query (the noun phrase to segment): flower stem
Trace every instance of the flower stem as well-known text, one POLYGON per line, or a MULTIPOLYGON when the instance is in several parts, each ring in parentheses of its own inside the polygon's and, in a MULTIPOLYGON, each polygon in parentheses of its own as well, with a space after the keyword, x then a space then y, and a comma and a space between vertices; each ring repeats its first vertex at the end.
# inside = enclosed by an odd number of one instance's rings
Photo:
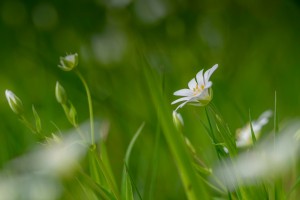
POLYGON ((34 133, 36 134, 37 132, 35 128, 31 125, 24 115, 20 115, 20 121, 28 128, 34 133))
POLYGON ((91 142, 93 146, 95 144, 94 137, 94 122, 92 102, 91 95, 87 84, 84 78, 81 73, 77 70, 75 70, 76 73, 79 78, 84 86, 84 89, 85 87, 87 97, 89 110, 90 120, 90 124, 91 138, 91 142))

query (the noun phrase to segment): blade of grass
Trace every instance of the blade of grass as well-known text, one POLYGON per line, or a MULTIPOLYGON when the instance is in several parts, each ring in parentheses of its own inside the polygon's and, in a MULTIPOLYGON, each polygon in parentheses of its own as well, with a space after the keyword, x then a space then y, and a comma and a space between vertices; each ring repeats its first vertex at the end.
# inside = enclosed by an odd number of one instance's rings
POLYGON ((158 83, 159 81, 155 79, 155 76, 147 65, 144 69, 144 74, 146 78, 147 84, 151 94, 152 100, 155 106, 159 121, 160 121, 165 138, 173 156, 183 183, 186 194, 189 200, 195 200, 200 198, 205 200, 209 198, 207 192, 206 187, 198 179, 192 165, 192 159, 188 153, 187 147, 185 145, 183 136, 176 129, 172 121, 172 113, 162 94, 158 83))
MULTIPOLYGON (((214 117, 217 128, 218 132, 219 130, 220 137, 224 140, 221 142, 224 142, 228 148, 230 156, 229 159, 232 163, 234 161, 230 158, 236 156, 237 154, 237 150, 234 137, 230 130, 228 126, 225 122, 222 116, 217 109, 213 103, 210 103, 209 106, 210 110, 212 113, 214 117)), ((245 199, 244 197, 246 196, 245 193, 242 188, 236 187, 235 188, 234 186, 237 197, 237 199, 242 200, 240 199, 245 199)), ((227 194, 229 199, 232 199, 231 191, 227 190, 227 194)), ((219 161, 222 162, 224 161, 220 158, 219 161)), ((222 144, 223 143, 219 143, 216 145, 216 148, 218 144, 222 144)), ((217 147, 217 151, 219 152, 220 151, 217 147)), ((238 179, 238 177, 233 177, 236 179, 238 179)))
MULTIPOLYGON (((278 123, 278 119, 277 102, 277 93, 275 90, 274 107, 274 152, 276 149, 276 140, 279 128, 278 123)), ((274 191, 274 196, 275 200, 280 200, 284 198, 284 193, 283 191, 282 180, 280 176, 275 182, 274 191)))
POLYGON ((254 147, 255 142, 256 144, 256 139, 252 124, 252 119, 250 109, 249 110, 249 121, 251 133, 252 141, 254 147))
POLYGON ((113 194, 112 194, 104 188, 102 187, 98 184, 90 177, 82 171, 79 171, 81 176, 83 179, 84 183, 89 186, 92 190, 97 193, 99 198, 100 196, 100 199, 109 200, 116 200, 116 199, 113 194))
POLYGON ((230 131, 229 127, 228 126, 220 113, 217 109, 215 105, 211 102, 208 106, 208 107, 213 115, 217 128, 219 135, 215 135, 215 137, 222 138, 223 141, 219 141, 219 143, 225 143, 229 151, 229 154, 233 157, 237 154, 237 150, 234 136, 230 131))
POLYGON ((125 162, 125 166, 127 174, 130 180, 131 184, 135 189, 140 200, 142 200, 141 194, 140 193, 131 175, 128 167, 126 163, 125 162))
POLYGON ((158 163, 159 155, 160 140, 161 134, 161 128, 159 124, 157 124, 157 129, 155 139, 154 149, 153 154, 152 163, 150 180, 149 189, 149 193, 148 198, 151 200, 153 199, 155 183, 157 176, 158 163))
POLYGON ((130 178, 126 169, 127 164, 128 165, 132 149, 135 143, 143 128, 145 124, 146 123, 142 123, 142 124, 137 131, 131 140, 127 149, 125 156, 124 163, 122 180, 121 191, 121 196, 123 200, 129 200, 133 199, 132 185, 131 182, 130 178))
POLYGON ((115 180, 114 174, 113 174, 111 166, 109 160, 108 156, 105 142, 102 142, 100 145, 101 151, 100 149, 101 155, 101 156, 102 157, 98 158, 98 162, 100 166, 103 170, 105 176, 108 181, 108 183, 113 192, 117 198, 118 200, 120 195, 119 194, 118 187, 115 180))
POLYGON ((300 175, 292 186, 291 188, 287 193, 287 199, 289 199, 289 197, 296 188, 299 187, 300 183, 300 175))
POLYGON ((107 186, 113 193, 115 195, 116 199, 119 199, 119 194, 118 189, 114 180, 114 179, 111 174, 107 168, 107 167, 103 162, 101 158, 96 154, 96 151, 93 151, 94 155, 95 158, 97 163, 98 169, 99 169, 102 176, 101 179, 102 179, 101 182, 102 184, 107 186))
MULTIPOLYGON (((205 111, 207 119, 209 125, 209 129, 207 130, 209 130, 209 134, 214 144, 217 144, 218 143, 214 135, 214 134, 210 118, 206 107, 205 106, 205 111)), ((219 153, 218 156, 219 158, 219 153)))

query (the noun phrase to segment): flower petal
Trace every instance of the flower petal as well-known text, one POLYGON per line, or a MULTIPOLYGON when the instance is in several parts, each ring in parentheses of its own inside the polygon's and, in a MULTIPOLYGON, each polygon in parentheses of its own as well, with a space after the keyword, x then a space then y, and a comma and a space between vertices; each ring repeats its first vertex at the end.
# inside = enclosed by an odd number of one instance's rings
POLYGON ((261 114, 259 118, 256 122, 262 126, 266 125, 269 121, 269 118, 272 117, 273 113, 271 110, 269 110, 265 111, 265 112, 261 114))
POLYGON ((180 108, 181 108, 190 101, 186 101, 184 102, 178 106, 175 110, 175 112, 180 108))
POLYGON ((212 82, 210 81, 208 81, 205 85, 204 89, 207 89, 211 87, 212 86, 212 82))
POLYGON ((197 73, 196 78, 198 85, 201 85, 199 86, 204 85, 203 68, 202 70, 197 73))
POLYGON ((180 98, 176 100, 171 103, 172 105, 182 101, 187 101, 191 99, 191 97, 183 97, 181 98, 180 98))
POLYGON ((189 81, 188 86, 190 89, 190 90, 194 90, 192 89, 196 88, 197 83, 194 77, 193 79, 189 81))
POLYGON ((193 94, 193 92, 191 90, 187 89, 182 89, 180 90, 179 90, 175 92, 174 91, 174 95, 179 96, 192 96, 193 94))
POLYGON ((209 81, 210 77, 213 73, 218 67, 218 64, 215 64, 212 68, 208 69, 204 74, 204 79, 205 83, 209 81))

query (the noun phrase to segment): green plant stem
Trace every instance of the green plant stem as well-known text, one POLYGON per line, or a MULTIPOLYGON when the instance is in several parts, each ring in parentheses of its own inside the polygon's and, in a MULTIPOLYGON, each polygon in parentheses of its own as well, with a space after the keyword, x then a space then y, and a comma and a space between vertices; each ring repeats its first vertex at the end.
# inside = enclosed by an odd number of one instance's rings
MULTIPOLYGON (((205 111, 209 126, 210 135, 215 147, 216 147, 216 145, 218 142, 216 140, 213 130, 212 126, 208 113, 207 109, 205 106, 205 111)), ((216 148, 218 156, 219 157, 218 151, 216 148)))
MULTIPOLYGON (((276 153, 276 145, 277 141, 276 141, 278 134, 279 127, 278 126, 278 119, 277 102, 277 93, 275 90, 274 105, 274 150, 276 153)), ((275 181, 274 198, 276 200, 282 199, 284 195, 283 194, 282 178, 280 177, 275 181)))
POLYGON ((86 141, 85 136, 83 135, 85 135, 78 125, 75 125, 74 127, 77 131, 79 135, 82 139, 85 143, 86 141))
POLYGON ((90 123, 91 139, 91 144, 94 145, 95 145, 95 141, 94 136, 95 136, 94 131, 94 121, 92 102, 91 95, 87 84, 84 78, 81 73, 77 70, 75 72, 81 81, 84 86, 84 89, 85 87, 87 97, 89 110, 90 118, 90 123))
POLYGON ((250 109, 249 110, 249 123, 251 132, 252 142, 253 146, 256 142, 256 138, 253 128, 252 123, 252 119, 250 109))
POLYGON ((31 125, 24 115, 20 115, 20 121, 28 128, 34 133, 37 134, 37 132, 35 128, 31 125))

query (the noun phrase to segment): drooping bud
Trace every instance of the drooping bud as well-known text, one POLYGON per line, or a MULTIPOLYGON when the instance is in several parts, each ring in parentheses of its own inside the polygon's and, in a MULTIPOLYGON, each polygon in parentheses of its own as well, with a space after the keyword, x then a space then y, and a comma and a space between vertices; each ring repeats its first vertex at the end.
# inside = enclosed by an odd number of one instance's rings
POLYGON ((181 130, 184 125, 184 122, 182 117, 181 114, 180 114, 175 111, 174 110, 172 114, 173 116, 173 121, 177 129, 181 130))
POLYGON ((64 88, 62 87, 58 81, 56 83, 55 93, 56 99, 58 102, 58 103, 62 104, 66 104, 67 102, 67 95, 64 88))
POLYGON ((74 69, 78 64, 78 55, 76 52, 75 54, 71 54, 64 57, 60 57, 60 64, 57 66, 64 71, 70 71, 74 69))
POLYGON ((18 115, 22 115, 24 111, 22 102, 12 91, 8 90, 6 90, 5 93, 6 97, 10 107, 14 113, 16 113, 18 115))

